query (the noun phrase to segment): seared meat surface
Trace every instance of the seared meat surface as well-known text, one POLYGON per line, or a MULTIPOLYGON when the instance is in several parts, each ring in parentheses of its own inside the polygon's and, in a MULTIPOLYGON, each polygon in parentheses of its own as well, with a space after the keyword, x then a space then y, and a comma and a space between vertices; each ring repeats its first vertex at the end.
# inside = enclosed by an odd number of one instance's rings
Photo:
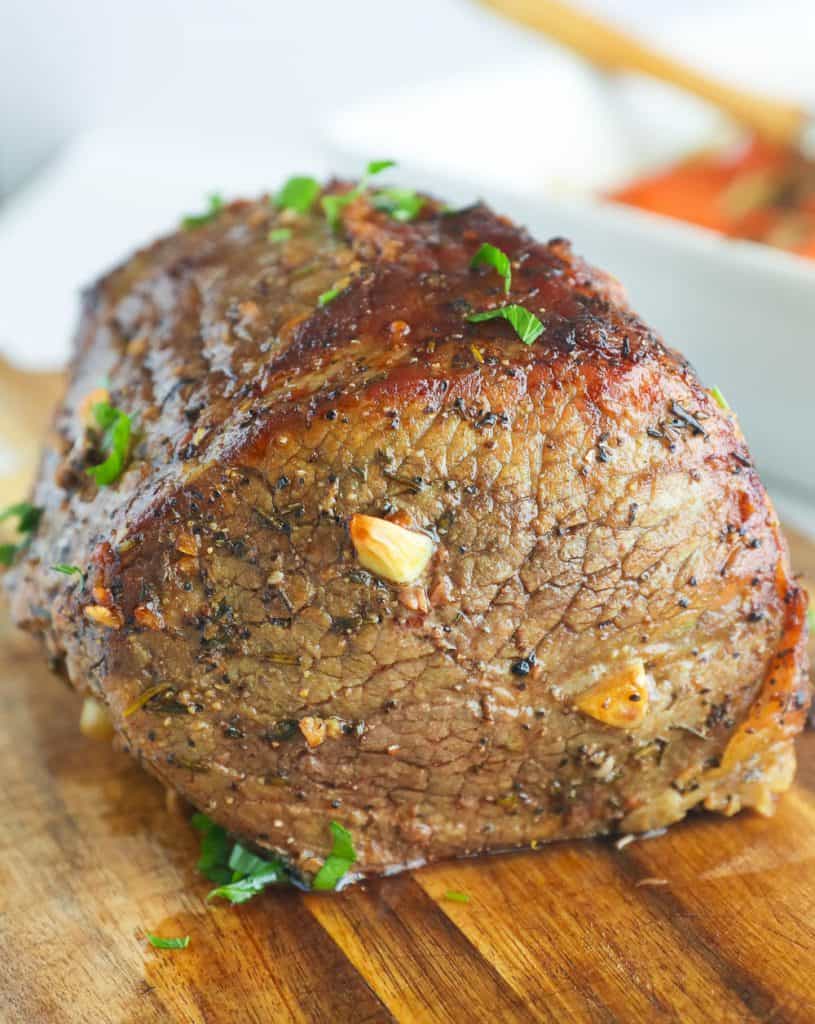
POLYGON ((793 740, 809 704, 803 654, 805 597, 791 580, 783 538, 734 416, 720 407, 687 363, 632 314, 617 283, 584 264, 561 239, 542 244, 481 204, 452 213, 430 198, 410 223, 395 221, 364 193, 345 206, 337 230, 319 212, 276 211, 268 201, 234 202, 196 230, 181 231, 136 254, 87 293, 69 385, 32 500, 44 510, 38 533, 9 578, 16 621, 40 633, 74 685, 106 704, 124 746, 151 771, 236 835, 283 855, 308 878, 330 850, 327 822, 333 818, 352 831, 363 873, 565 837, 654 828, 674 822, 696 805, 731 814, 746 805, 768 813, 794 774, 793 740), (124 473, 101 487, 85 471, 100 459, 88 405, 102 394, 133 418, 134 438, 124 473), (508 303, 521 305, 541 319, 543 333, 527 346, 503 318, 473 324, 466 317, 508 303), (512 263, 511 294, 494 268, 469 264, 485 241, 507 253, 512 263), (88 573, 84 584, 50 571, 54 563, 74 563, 88 573), (414 560, 398 578, 403 545, 414 560))

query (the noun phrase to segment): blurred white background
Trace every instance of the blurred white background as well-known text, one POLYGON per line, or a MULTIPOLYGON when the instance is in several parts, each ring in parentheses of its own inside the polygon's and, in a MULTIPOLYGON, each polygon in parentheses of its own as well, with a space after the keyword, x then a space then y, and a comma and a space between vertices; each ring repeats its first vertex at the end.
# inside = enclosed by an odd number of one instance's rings
MULTIPOLYGON (((466 0, 234 0, 142 0, 135 5, 99 0, 2 0, 0 7, 0 193, 12 190, 69 140, 92 129, 116 130, 129 137, 162 138, 173 144, 218 136, 225 145, 251 137, 267 141, 269 149, 309 155, 319 141, 318 130, 348 106, 403 87, 540 58, 542 41, 466 0)), ((652 35, 669 19, 714 8, 739 17, 752 5, 748 0, 585 0, 582 5, 652 35)), ((812 0, 799 0, 802 11, 812 0)))
MULTIPOLYGON (((784 271, 784 257, 765 249, 715 273, 719 243, 650 231, 593 212, 590 203, 557 206, 565 196, 576 197, 715 138, 722 120, 712 111, 674 91, 639 79, 610 80, 538 37, 469 0, 298 0, 141 0, 136 5, 97 0, 0 0, 0 353, 27 367, 59 366, 66 358, 78 289, 136 245, 173 226, 215 189, 230 195, 271 189, 290 173, 354 172, 369 157, 396 157, 410 178, 463 199, 484 192, 542 232, 572 234, 580 249, 624 278, 639 309, 735 400, 762 466, 797 494, 815 495, 815 461, 810 398, 815 371, 815 269, 784 271)), ((670 51, 736 83, 815 104, 815 0, 575 0, 670 51)), ((806 503, 800 518, 815 523, 806 503)))
MULTIPOLYGON (((143 0, 135 5, 98 0, 0 0, 0 350, 29 365, 54 365, 64 360, 75 291, 135 245, 168 228, 214 189, 230 194, 264 191, 295 170, 353 172, 371 155, 397 158, 409 171, 423 170, 491 194, 496 190, 528 196, 582 193, 626 179, 650 163, 668 160, 715 136, 719 115, 686 96, 638 77, 610 80, 554 45, 471 0, 298 0, 143 0), (43 277, 48 280, 50 303, 39 303, 43 277)), ((574 0, 698 65, 737 82, 815 103, 815 0, 574 0)))

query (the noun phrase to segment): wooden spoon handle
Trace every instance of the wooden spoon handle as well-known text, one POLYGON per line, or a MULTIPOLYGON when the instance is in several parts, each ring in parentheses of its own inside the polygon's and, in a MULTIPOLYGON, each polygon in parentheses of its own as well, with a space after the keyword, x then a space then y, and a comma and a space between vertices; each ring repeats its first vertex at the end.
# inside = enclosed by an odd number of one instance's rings
POLYGON ((801 107, 731 87, 651 48, 624 32, 559 0, 481 0, 487 5, 516 21, 534 28, 605 69, 635 71, 674 85, 708 101, 761 136, 776 142, 796 144, 809 117, 807 111, 801 107))

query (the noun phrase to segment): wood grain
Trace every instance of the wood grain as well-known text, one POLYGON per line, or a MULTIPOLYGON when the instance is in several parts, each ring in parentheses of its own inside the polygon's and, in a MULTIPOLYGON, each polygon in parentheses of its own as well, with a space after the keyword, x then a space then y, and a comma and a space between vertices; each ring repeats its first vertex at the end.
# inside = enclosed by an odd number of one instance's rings
MULTIPOLYGON (((550 1021, 805 1022, 815 1021, 815 732, 802 738, 798 781, 772 820, 745 814, 730 820, 698 815, 658 838, 618 848, 606 841, 559 844, 531 853, 455 862, 360 886, 334 896, 285 891, 270 893, 241 908, 204 904, 208 884, 195 873, 197 841, 184 816, 167 809, 164 792, 127 757, 83 738, 78 731, 79 699, 50 675, 38 645, 11 628, 0 610, 0 683, 4 697, 0 738, 0 1022, 12 1024, 290 1022, 388 1022, 550 1021), (186 951, 153 950, 144 931, 192 937, 186 951), (467 905, 444 899, 450 889, 468 893, 467 905)), ((19 458, 0 460, 0 505, 24 491, 58 379, 21 380, 0 368, 0 448, 12 446, 19 458)), ((795 567, 815 581, 815 545, 791 534, 795 567)))

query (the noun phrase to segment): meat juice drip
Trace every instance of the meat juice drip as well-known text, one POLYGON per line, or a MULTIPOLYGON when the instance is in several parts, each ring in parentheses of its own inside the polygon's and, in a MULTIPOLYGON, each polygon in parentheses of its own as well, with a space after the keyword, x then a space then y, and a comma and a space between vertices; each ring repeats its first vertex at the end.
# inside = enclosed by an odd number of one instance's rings
POLYGON ((805 157, 799 150, 752 138, 724 150, 706 151, 692 155, 676 165, 640 179, 609 194, 612 200, 699 225, 731 237, 756 241, 815 259, 815 162, 805 157))

